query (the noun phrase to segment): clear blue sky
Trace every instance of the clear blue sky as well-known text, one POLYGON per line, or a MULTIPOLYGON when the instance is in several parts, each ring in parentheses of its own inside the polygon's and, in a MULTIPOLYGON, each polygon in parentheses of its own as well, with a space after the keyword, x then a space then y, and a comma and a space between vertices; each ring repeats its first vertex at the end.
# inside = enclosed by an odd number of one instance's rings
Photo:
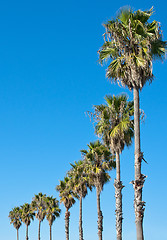
MULTIPOLYGON (((98 57, 97 51, 103 43, 102 35, 104 31, 102 23, 114 16, 119 8, 126 5, 132 6, 135 10, 140 9, 144 10, 154 6, 155 12, 153 18, 161 22, 165 40, 167 37, 167 28, 166 13, 167 5, 164 0, 155 1, 119 1, 99 0, 63 1, 43 0, 15 1, 8 0, 1 1, 0 14, 0 126, 0 157, 1 161, 0 180, 1 197, 0 202, 0 240, 12 240, 16 238, 16 230, 9 224, 8 213, 12 208, 31 201, 33 195, 41 192, 58 197, 55 187, 69 169, 69 163, 80 159, 80 149, 86 148, 86 144, 96 139, 92 125, 84 113, 88 110, 92 110, 93 105, 103 103, 105 94, 116 94, 126 92, 132 100, 132 93, 125 89, 111 84, 105 77, 105 70, 106 66, 102 67, 97 63, 98 57)), ((167 99, 166 95, 167 83, 166 79, 167 73, 167 62, 162 63, 158 62, 153 64, 155 79, 151 86, 147 85, 141 93, 141 108, 145 111, 146 117, 145 122, 141 125, 142 148, 145 158, 149 164, 143 164, 142 172, 148 176, 144 188, 143 198, 146 202, 146 208, 144 222, 145 239, 150 240, 167 240, 166 228, 167 222, 165 213, 167 213, 166 171, 167 167, 166 155, 167 143, 167 126, 166 122, 167 114, 167 99)), ((124 213, 123 232, 124 240, 135 240, 135 231, 133 201, 134 190, 129 182, 134 178, 134 155, 132 146, 129 150, 125 150, 121 157, 121 163, 122 179, 125 186, 123 190, 123 209, 124 213)), ((113 181, 116 172, 112 172, 112 182, 105 186, 101 198, 104 217, 104 240, 116 239, 115 228, 115 205, 113 181)), ((84 240, 97 240, 97 220, 95 191, 88 195, 83 204, 84 240)), ((72 240, 78 240, 78 220, 79 206, 77 202, 71 211, 70 235, 72 240)), ((53 239, 61 240, 65 239, 64 230, 64 208, 61 204, 62 212, 61 218, 56 221, 53 226, 53 239)), ((46 219, 41 225, 41 240, 47 240, 49 236, 49 228, 46 219)), ((36 219, 31 225, 29 231, 30 240, 37 240, 37 229, 38 223, 36 219)), ((25 225, 20 228, 20 240, 25 239, 25 225)))

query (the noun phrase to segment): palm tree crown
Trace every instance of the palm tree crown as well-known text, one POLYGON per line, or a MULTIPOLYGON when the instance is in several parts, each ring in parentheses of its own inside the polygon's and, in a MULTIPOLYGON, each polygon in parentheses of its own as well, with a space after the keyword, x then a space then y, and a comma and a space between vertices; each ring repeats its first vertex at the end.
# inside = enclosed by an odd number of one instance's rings
POLYGON ((74 163, 75 164, 69 164, 73 167, 72 168, 68 173, 69 178, 70 176, 71 182, 71 187, 75 193, 83 198, 87 195, 87 189, 89 188, 91 191, 91 185, 90 181, 89 176, 86 172, 86 162, 82 160, 79 161, 74 163))
POLYGON ((90 177, 93 184, 98 190, 100 193, 103 189, 104 183, 110 180, 110 176, 109 175, 106 171, 108 171, 115 167, 115 165, 114 156, 112 156, 110 151, 102 144, 101 144, 99 140, 98 140, 94 142, 90 142, 90 143, 88 146, 88 151, 86 150, 81 150, 81 152, 83 155, 86 161, 87 165, 86 164, 88 174, 90 177))
POLYGON ((99 57, 102 64, 106 59, 111 59, 111 63, 108 67, 106 75, 112 81, 116 81, 120 82, 124 86, 128 86, 129 89, 136 88, 140 89, 144 86, 147 81, 152 81, 153 77, 152 70, 152 60, 155 58, 163 58, 165 54, 165 49, 167 46, 167 42, 162 40, 162 32, 159 23, 155 20, 150 23, 148 21, 153 13, 153 8, 147 11, 143 11, 139 10, 134 12, 130 9, 122 9, 119 13, 116 19, 107 22, 104 26, 106 30, 105 35, 105 42, 102 47, 99 51, 99 57))
POLYGON ((21 211, 19 207, 16 207, 14 208, 9 212, 10 224, 14 224, 13 225, 16 229, 17 230, 19 229, 22 223, 21 222, 21 211))
POLYGON ((121 153, 124 148, 125 145, 128 146, 132 143, 132 139, 134 135, 133 120, 134 107, 133 106, 133 101, 128 102, 127 100, 127 96, 125 95, 122 95, 118 96, 106 96, 105 99, 107 104, 103 104, 94 106, 94 111, 93 116, 96 124, 95 129, 96 134, 101 137, 106 145, 110 147, 110 148, 114 155, 117 152, 121 153))
POLYGON ((67 175, 64 179, 64 181, 60 180, 60 184, 56 186, 56 189, 59 193, 60 198, 60 202, 64 204, 64 206, 68 209, 70 209, 75 202, 74 195, 74 194, 71 188, 70 187, 70 179, 67 175))
POLYGON ((59 203, 57 199, 55 198, 52 197, 54 196, 49 197, 51 196, 47 196, 45 201, 46 203, 46 218, 48 221, 50 226, 51 225, 52 225, 56 218, 60 216, 60 213, 61 211, 59 207, 59 203))
POLYGON ((44 219, 46 214, 45 210, 45 206, 46 194, 39 193, 38 195, 35 195, 33 199, 31 204, 33 209, 34 209, 36 218, 40 221, 43 221, 44 219))
POLYGON ((25 204, 21 206, 21 216, 22 222, 26 224, 28 227, 30 224, 32 219, 33 221, 34 219, 34 214, 35 216, 34 210, 33 210, 31 205, 27 203, 25 203, 25 204))

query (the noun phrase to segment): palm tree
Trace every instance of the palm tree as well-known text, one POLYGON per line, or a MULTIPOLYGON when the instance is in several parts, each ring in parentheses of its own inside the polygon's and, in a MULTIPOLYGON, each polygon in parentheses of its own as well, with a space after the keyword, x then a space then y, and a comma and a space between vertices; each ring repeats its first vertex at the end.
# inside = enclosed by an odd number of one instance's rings
POLYGON ((92 189, 92 187, 90 181, 89 176, 86 172, 85 165, 85 161, 79 160, 81 161, 76 162, 73 164, 71 164, 72 168, 68 173, 69 178, 70 176, 71 182, 71 187, 74 193, 76 193, 77 196, 79 196, 80 205, 79 214, 79 239, 82 240, 83 240, 83 235, 82 218, 82 199, 85 198, 88 192, 88 187, 91 191, 92 189))
POLYGON ((132 181, 135 192, 134 206, 135 210, 136 224, 137 240, 144 240, 143 227, 144 207, 145 203, 142 199, 142 190, 145 180, 145 176, 141 172, 141 165, 143 157, 143 153, 141 152, 140 141, 140 127, 139 92, 147 82, 152 82, 153 78, 152 67, 152 63, 153 59, 158 58, 162 59, 165 54, 165 50, 167 46, 167 42, 162 40, 162 34, 160 24, 155 20, 149 23, 149 19, 153 13, 153 7, 149 11, 143 11, 139 10, 134 12, 130 9, 122 9, 118 15, 117 18, 107 22, 104 26, 106 30, 105 35, 104 33, 105 42, 99 51, 99 54, 101 63, 108 59, 112 60, 107 69, 106 75, 113 82, 120 82, 123 86, 127 86, 130 90, 133 89, 134 101, 134 109, 135 153, 135 180, 132 181))
POLYGON ((134 112, 133 107, 133 101, 127 102, 127 95, 122 95, 118 96, 106 96, 105 98, 107 105, 103 104, 94 106, 94 113, 92 113, 94 119, 96 124, 95 129, 96 134, 102 138, 104 142, 110 149, 112 153, 116 155, 116 178, 114 182, 116 202, 116 222, 117 240, 122 240, 122 188, 124 187, 121 180, 120 167, 120 155, 123 150, 125 145, 128 146, 132 143, 132 139, 134 134, 133 127, 133 121, 131 118, 134 112))
POLYGON ((74 195, 75 195, 70 188, 70 179, 67 175, 64 179, 64 181, 60 181, 60 184, 56 186, 56 189, 59 193, 60 198, 60 202, 63 203, 66 209, 65 216, 65 226, 66 240, 69 240, 69 224, 70 214, 69 210, 73 205, 75 202, 74 195))
POLYGON ((54 196, 49 197, 51 196, 47 196, 45 202, 46 200, 46 219, 48 220, 50 228, 50 240, 52 240, 52 228, 53 222, 54 222, 56 218, 60 216, 60 213, 61 211, 59 207, 59 203, 58 200, 55 200, 57 199, 52 197, 54 196))
POLYGON ((106 183, 110 180, 110 175, 106 172, 108 171, 115 167, 115 163, 113 160, 114 158, 109 150, 97 140, 98 141, 92 142, 88 145, 88 151, 86 150, 80 150, 83 155, 87 164, 86 169, 87 167, 87 172, 92 182, 92 185, 94 185, 96 189, 97 198, 97 202, 98 222, 98 232, 99 240, 102 240, 103 222, 103 217, 102 212, 100 206, 100 195, 104 185, 106 183))
POLYGON ((38 240, 40 240, 40 231, 41 223, 44 219, 46 215, 46 204, 45 202, 46 198, 46 194, 42 194, 41 192, 37 195, 35 195, 33 199, 31 204, 33 209, 35 213, 35 215, 39 222, 38 235, 38 240))
POLYGON ((33 210, 31 205, 27 203, 25 203, 25 204, 21 206, 21 218, 22 222, 26 224, 26 240, 28 240, 28 227, 30 224, 32 219, 33 220, 34 220, 34 216, 35 214, 33 210))
POLYGON ((19 229, 22 223, 21 222, 21 212, 19 207, 16 207, 14 208, 9 212, 9 216, 8 216, 10 219, 10 224, 13 224, 14 227, 17 231, 17 240, 19 240, 19 229))

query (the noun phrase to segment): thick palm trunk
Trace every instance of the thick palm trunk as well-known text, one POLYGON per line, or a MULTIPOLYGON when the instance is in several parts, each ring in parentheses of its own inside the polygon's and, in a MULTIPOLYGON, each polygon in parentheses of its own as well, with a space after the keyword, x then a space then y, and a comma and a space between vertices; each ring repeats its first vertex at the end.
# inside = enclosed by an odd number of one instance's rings
POLYGON ((66 236, 66 240, 69 240, 69 226, 70 212, 69 213, 68 208, 66 208, 65 219, 65 230, 66 236))
POLYGON ((82 196, 80 196, 80 207, 79 220, 79 240, 83 240, 83 233, 82 220, 82 196))
POLYGON ((96 190, 97 194, 97 205, 98 219, 97 224, 98 222, 98 232, 99 240, 102 240, 102 236, 103 226, 103 217, 102 212, 100 208, 100 192, 97 188, 96 190))
POLYGON ((132 181, 135 193, 134 205, 135 211, 136 226, 137 240, 144 240, 143 229, 143 221, 144 213, 145 207, 144 209, 145 202, 142 201, 142 190, 145 179, 145 177, 142 173, 141 175, 141 163, 143 155, 142 154, 140 148, 140 119, 139 100, 139 90, 136 88, 134 88, 134 120, 135 140, 135 179, 136 180, 132 181))
POLYGON ((40 240, 40 233, 41 221, 39 219, 39 223, 38 234, 38 240, 40 240))
POLYGON ((26 225, 26 240, 28 240, 28 225, 26 225))
POLYGON ((120 155, 118 150, 116 153, 116 178, 114 182, 115 191, 116 205, 116 228, 117 236, 117 240, 122 240, 122 218, 123 220, 122 213, 122 188, 125 186, 123 186, 121 181, 120 180, 120 155))
POLYGON ((17 240, 19 240, 19 229, 17 229, 17 240))
POLYGON ((50 228, 50 240, 52 240, 52 226, 53 225, 49 224, 50 228))

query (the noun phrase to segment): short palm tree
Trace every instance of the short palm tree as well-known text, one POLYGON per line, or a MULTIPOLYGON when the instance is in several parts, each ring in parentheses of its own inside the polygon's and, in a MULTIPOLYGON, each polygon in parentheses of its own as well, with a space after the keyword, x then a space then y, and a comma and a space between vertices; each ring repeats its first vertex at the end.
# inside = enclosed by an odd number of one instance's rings
POLYGON ((22 223, 21 222, 21 212, 19 207, 16 207, 14 208, 9 212, 10 224, 13 224, 14 227, 17 231, 17 240, 19 240, 19 229, 22 223))
POLYGON ((88 187, 91 191, 92 189, 92 187, 90 181, 89 176, 86 172, 86 165, 84 160, 79 160, 81 161, 76 162, 73 164, 71 164, 72 168, 68 173, 69 178, 70 176, 71 182, 71 187, 74 193, 76 193, 77 196, 79 196, 80 205, 79 216, 79 240, 83 240, 83 234, 82 217, 82 199, 85 198, 88 192, 88 187))
POLYGON ((25 204, 21 206, 21 219, 24 224, 25 222, 26 228, 26 240, 28 240, 28 227, 30 224, 32 219, 33 221, 34 219, 34 214, 35 216, 34 210, 33 210, 31 205, 27 203, 25 203, 25 204))
POLYGON ((70 186, 70 179, 67 175, 64 179, 64 181, 60 181, 60 184, 56 186, 56 190, 59 192, 60 202, 61 203, 63 203, 66 209, 65 216, 65 226, 66 240, 69 240, 69 224, 70 214, 69 210, 73 205, 75 203, 74 194, 71 189, 70 186))
POLYGON ((113 161, 114 157, 112 156, 110 151, 102 144, 101 144, 99 140, 90 143, 88 146, 88 151, 86 150, 80 150, 83 155, 87 165, 86 167, 86 171, 90 178, 92 182, 92 185, 95 186, 96 190, 97 198, 97 202, 98 222, 98 234, 99 240, 102 240, 103 222, 103 217, 102 212, 100 206, 100 195, 102 190, 105 183, 109 182, 110 178, 109 174, 106 172, 116 167, 115 166, 115 161, 113 161))
POLYGON ((54 199, 52 195, 51 198, 49 195, 48 198, 47 196, 45 200, 46 204, 46 219, 48 220, 50 228, 50 240, 52 240, 52 228, 53 222, 54 222, 56 218, 60 216, 60 213, 61 211, 59 207, 59 203, 57 199, 55 197, 54 199))
POLYGON ((134 135, 135 143, 135 180, 132 182, 134 187, 135 193, 134 206, 135 210, 136 224, 137 240, 144 240, 143 227, 144 207, 145 203, 142 199, 142 190, 145 180, 145 176, 141 172, 141 165, 143 157, 143 153, 141 152, 140 141, 140 121, 139 92, 147 82, 152 82, 153 78, 152 67, 152 61, 157 58, 163 59, 167 45, 167 42, 162 40, 162 32, 159 23, 156 21, 148 22, 153 13, 153 9, 146 11, 133 11, 130 9, 122 9, 118 15, 117 18, 107 22, 104 26, 106 30, 105 35, 105 42, 99 51, 100 61, 102 63, 108 59, 112 60, 107 69, 107 77, 114 82, 120 82, 123 86, 127 86, 130 90, 133 89, 134 101, 134 123, 135 137, 134 135))
POLYGON ((41 192, 37 195, 35 195, 33 199, 31 204, 33 209, 35 213, 35 215, 39 222, 38 235, 38 240, 40 240, 40 231, 41 223, 44 219, 46 215, 46 194, 42 194, 41 192))
POLYGON ((96 125, 95 127, 95 131, 98 136, 102 137, 104 144, 108 146, 112 153, 116 155, 116 178, 114 184, 115 189, 116 205, 116 222, 117 240, 122 240, 122 191, 123 185, 121 180, 120 167, 120 155, 123 150, 125 145, 128 146, 132 143, 132 139, 134 135, 133 124, 133 116, 134 112, 133 107, 133 101, 127 102, 127 95, 121 95, 119 96, 106 96, 105 99, 107 104, 103 104, 94 106, 94 110, 93 117, 95 121, 96 125))

